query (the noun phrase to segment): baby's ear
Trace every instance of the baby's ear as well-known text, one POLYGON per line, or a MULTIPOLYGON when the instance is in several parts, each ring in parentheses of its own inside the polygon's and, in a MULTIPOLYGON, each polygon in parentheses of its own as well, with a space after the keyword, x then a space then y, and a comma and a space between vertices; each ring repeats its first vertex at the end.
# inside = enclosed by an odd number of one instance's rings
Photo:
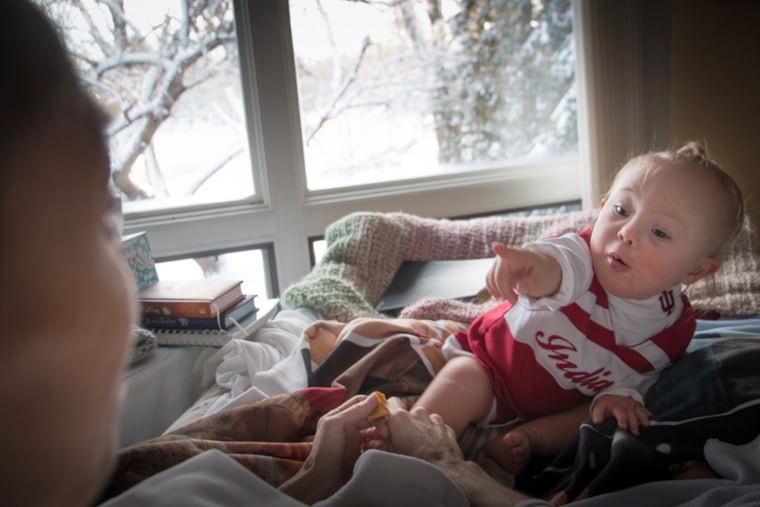
POLYGON ((689 285, 699 280, 716 272, 720 265, 720 261, 717 259, 712 257, 708 257, 704 259, 691 271, 681 280, 683 284, 689 285))

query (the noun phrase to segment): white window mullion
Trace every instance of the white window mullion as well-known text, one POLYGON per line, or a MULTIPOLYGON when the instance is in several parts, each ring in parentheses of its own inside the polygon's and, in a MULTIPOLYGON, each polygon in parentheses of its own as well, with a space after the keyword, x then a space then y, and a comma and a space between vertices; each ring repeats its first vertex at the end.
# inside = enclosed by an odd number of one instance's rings
POLYGON ((256 66, 256 88, 258 95, 258 113, 261 119, 262 129, 264 168, 266 172, 266 200, 271 212, 271 223, 274 235, 276 267, 280 287, 284 288, 297 281, 310 270, 307 236, 302 222, 305 192, 304 167, 296 85, 287 2, 247 2, 256 66))
POLYGON ((485 174, 465 173, 443 180, 418 182, 404 181, 395 186, 377 185, 345 192, 313 193, 307 198, 304 216, 305 230, 309 236, 321 235, 326 225, 349 213, 360 210, 370 210, 384 212, 402 211, 422 216, 439 218, 477 215, 521 208, 526 208, 578 200, 580 195, 580 183, 577 159, 573 158, 540 165, 531 165, 523 171, 491 171, 485 174))

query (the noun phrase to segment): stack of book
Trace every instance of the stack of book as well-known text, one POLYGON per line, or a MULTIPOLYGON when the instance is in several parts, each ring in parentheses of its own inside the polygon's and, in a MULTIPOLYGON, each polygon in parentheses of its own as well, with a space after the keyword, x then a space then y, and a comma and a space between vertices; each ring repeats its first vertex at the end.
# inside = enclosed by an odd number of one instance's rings
POLYGON ((256 303, 256 296, 242 293, 241 281, 234 280, 204 279, 202 280, 160 280, 141 291, 139 297, 142 312, 141 325, 155 334, 159 345, 170 346, 221 346, 232 339, 244 339, 250 336, 277 307, 267 304, 267 315, 260 315, 256 303))

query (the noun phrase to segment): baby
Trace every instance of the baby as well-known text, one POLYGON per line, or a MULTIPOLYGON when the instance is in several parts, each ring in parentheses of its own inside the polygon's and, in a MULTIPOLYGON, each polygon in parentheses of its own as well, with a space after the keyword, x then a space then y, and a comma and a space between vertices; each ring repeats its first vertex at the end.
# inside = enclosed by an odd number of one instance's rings
POLYGON ((492 247, 497 256, 485 282, 491 294, 505 302, 479 316, 466 331, 449 336, 443 348, 448 361, 416 403, 441 417, 459 436, 470 423, 503 423, 515 420, 527 421, 486 445, 487 453, 509 472, 519 475, 533 454, 553 455, 574 439, 580 422, 588 417, 589 403, 592 420, 597 424, 609 416, 615 417, 619 427, 638 435, 639 425, 648 426, 650 414, 641 397, 660 371, 683 355, 697 325, 692 310, 681 288, 717 271, 722 250, 741 226, 744 214, 742 195, 734 181, 708 156, 702 144, 690 143, 678 150, 651 153, 633 158, 619 171, 592 228, 516 248, 497 243, 492 247))

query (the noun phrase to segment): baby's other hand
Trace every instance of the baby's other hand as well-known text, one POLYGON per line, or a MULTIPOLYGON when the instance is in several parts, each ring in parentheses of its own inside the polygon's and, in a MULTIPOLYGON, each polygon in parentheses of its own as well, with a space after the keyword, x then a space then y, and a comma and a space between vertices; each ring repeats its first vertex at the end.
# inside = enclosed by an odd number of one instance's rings
POLYGON ((616 419, 619 428, 629 430, 633 435, 638 436, 640 426, 649 427, 649 419, 652 413, 638 401, 630 397, 612 394, 607 394, 601 396, 596 400, 592 409, 592 421, 596 424, 600 424, 607 416, 612 416, 616 419))

